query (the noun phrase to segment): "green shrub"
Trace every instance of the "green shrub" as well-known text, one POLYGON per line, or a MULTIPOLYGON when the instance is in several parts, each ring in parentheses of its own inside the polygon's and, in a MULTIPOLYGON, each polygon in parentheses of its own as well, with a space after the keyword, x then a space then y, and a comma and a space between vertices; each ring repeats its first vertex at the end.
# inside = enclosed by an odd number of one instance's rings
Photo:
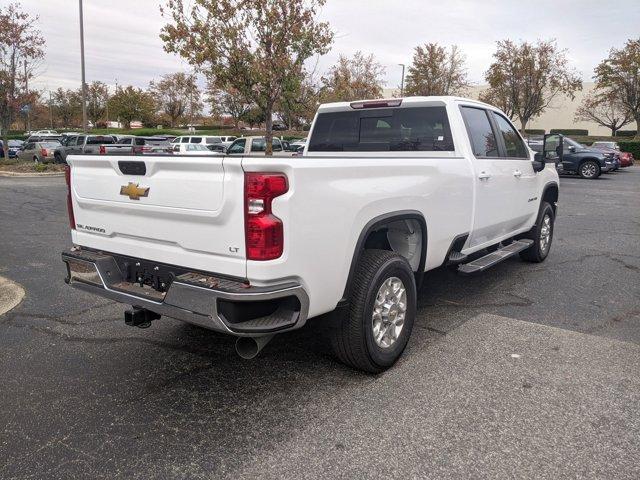
POLYGON ((571 136, 588 136, 589 134, 588 130, 580 129, 551 129, 550 132, 552 134, 561 134, 571 136))
POLYGON ((34 165, 34 170, 37 172, 43 172, 47 170, 48 168, 49 167, 45 164, 41 163, 38 163, 34 165))
POLYGON ((199 126, 194 126, 194 127, 196 131, 207 130, 231 130, 234 128, 233 125, 197 125, 199 126))
POLYGON ((544 135, 546 132, 546 130, 542 129, 525 129, 525 133, 527 134, 534 135, 544 135))
POLYGON ((621 151, 628 152, 632 153, 635 159, 640 159, 640 141, 618 141, 618 144, 621 150, 621 151))
POLYGON ((633 137, 636 135, 637 131, 635 130, 620 130, 616 132, 616 137, 633 137))

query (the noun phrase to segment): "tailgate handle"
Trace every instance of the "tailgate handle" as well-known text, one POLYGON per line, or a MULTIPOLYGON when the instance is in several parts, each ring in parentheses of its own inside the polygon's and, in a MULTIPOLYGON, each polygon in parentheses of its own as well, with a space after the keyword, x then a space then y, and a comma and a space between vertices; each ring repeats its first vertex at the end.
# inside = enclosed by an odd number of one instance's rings
POLYGON ((134 175, 146 175, 146 166, 144 162, 140 161, 118 161, 118 165, 120 170, 123 174, 134 175))

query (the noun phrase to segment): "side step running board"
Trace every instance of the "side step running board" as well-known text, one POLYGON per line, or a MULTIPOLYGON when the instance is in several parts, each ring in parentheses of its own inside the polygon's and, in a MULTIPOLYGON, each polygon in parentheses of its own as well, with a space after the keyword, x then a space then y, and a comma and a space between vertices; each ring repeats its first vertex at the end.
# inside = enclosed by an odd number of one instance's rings
POLYGON ((465 264, 463 264, 458 267, 458 271, 463 274, 471 274, 481 272, 511 257, 528 248, 533 244, 533 240, 529 239, 523 239, 512 242, 512 243, 484 256, 465 264))

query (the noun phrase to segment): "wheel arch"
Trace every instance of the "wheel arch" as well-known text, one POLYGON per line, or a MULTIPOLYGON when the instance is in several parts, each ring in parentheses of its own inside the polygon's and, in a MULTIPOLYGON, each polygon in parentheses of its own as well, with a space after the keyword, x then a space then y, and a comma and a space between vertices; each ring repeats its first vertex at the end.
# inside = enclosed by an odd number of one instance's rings
POLYGON ((419 223, 422 237, 421 252, 418 268, 414 273, 416 276, 416 283, 418 288, 424 274, 428 239, 428 233, 426 220, 421 212, 413 210, 403 210, 380 215, 370 220, 363 228, 358 237, 353 253, 348 275, 341 302, 345 302, 348 300, 357 264, 362 254, 366 250, 365 246, 369 238, 387 224, 399 221, 408 220, 414 220, 419 223))
POLYGON ((555 214, 557 210, 557 204, 559 197, 559 187, 558 183, 554 182, 549 182, 551 183, 546 184, 542 191, 540 205, 545 201, 551 204, 555 214))

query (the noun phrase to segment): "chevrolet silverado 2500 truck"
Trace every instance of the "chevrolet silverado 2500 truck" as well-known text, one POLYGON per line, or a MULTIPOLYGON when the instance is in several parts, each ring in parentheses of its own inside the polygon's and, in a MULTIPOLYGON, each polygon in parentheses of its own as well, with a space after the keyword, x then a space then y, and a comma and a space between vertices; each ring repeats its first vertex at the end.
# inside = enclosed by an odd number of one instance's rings
MULTIPOLYGON (((449 97, 419 97, 322 105, 317 113, 302 157, 219 156, 213 157, 161 156, 133 157, 70 155, 67 175, 69 216, 74 247, 63 254, 69 285, 132 306, 124 313, 127 324, 145 327, 162 315, 237 336, 237 350, 244 358, 253 358, 274 334, 302 327, 309 318, 327 314, 336 354, 344 363, 369 372, 379 372, 391 366, 405 349, 416 317, 416 292, 425 272, 444 265, 455 265, 462 274, 479 272, 518 253, 525 261, 542 262, 551 248, 559 184, 555 162, 545 162, 546 149, 535 157, 509 119, 495 107, 468 99, 449 97)), ((550 156, 556 155, 556 140, 550 156)))

